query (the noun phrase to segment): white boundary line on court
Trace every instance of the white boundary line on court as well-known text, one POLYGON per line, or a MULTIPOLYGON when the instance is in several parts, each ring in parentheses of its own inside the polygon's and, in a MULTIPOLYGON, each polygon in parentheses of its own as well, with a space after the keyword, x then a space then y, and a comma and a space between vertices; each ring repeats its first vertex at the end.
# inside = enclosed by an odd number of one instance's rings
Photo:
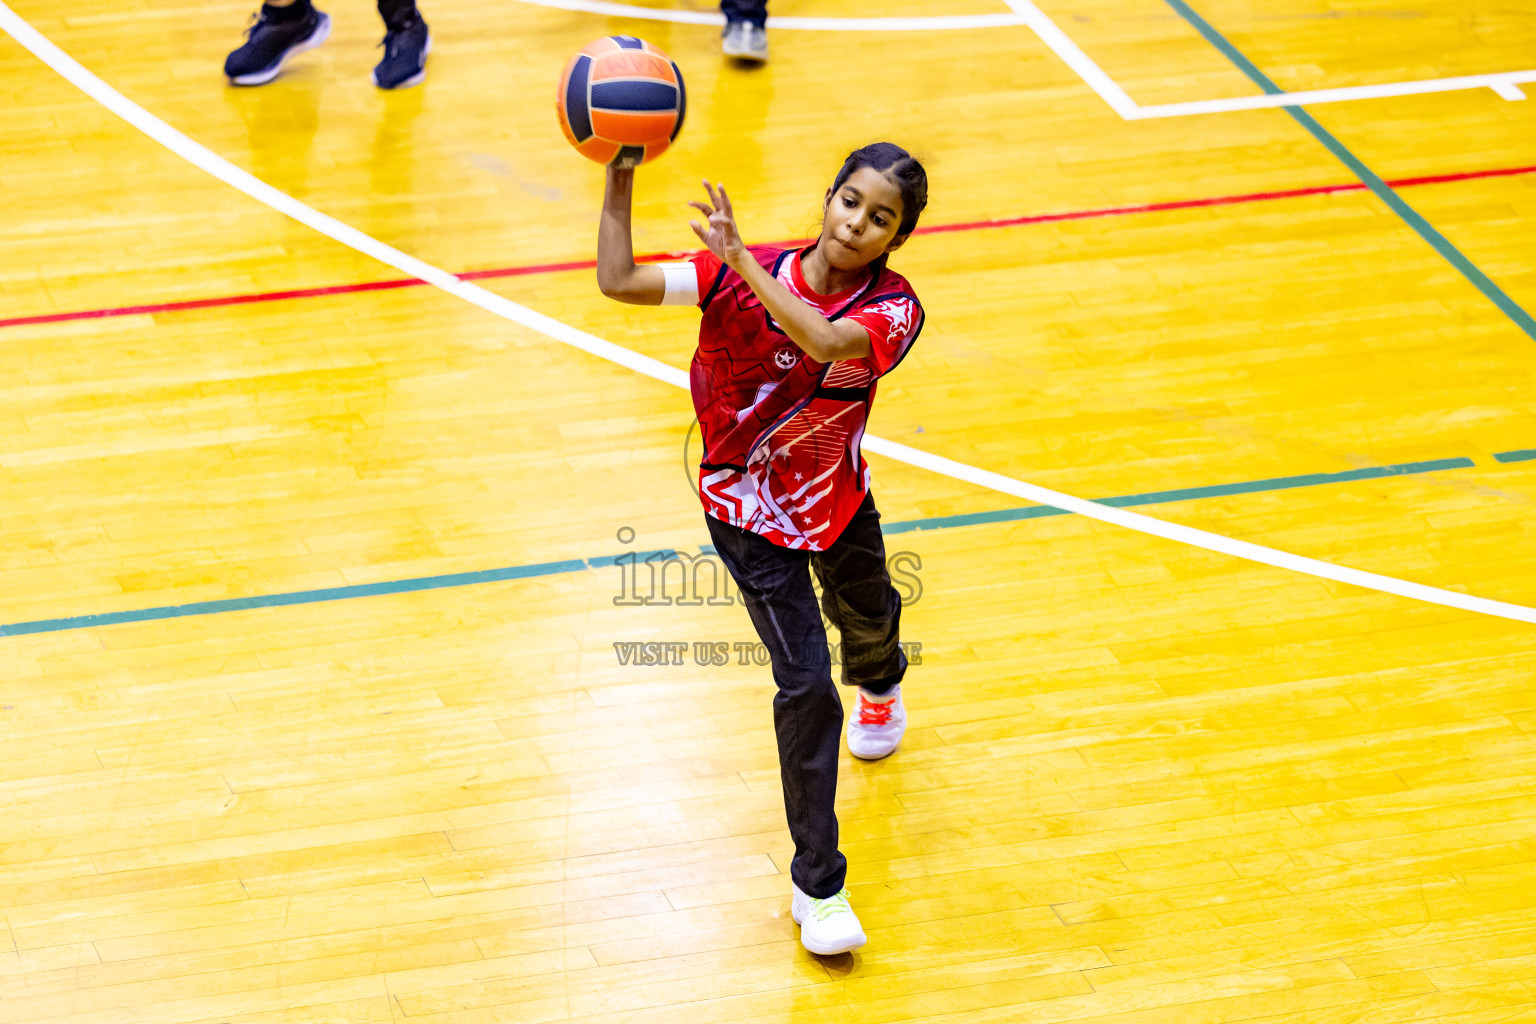
POLYGON ((1131 119, 1145 119, 1348 101, 1488 88, 1508 101, 1526 100, 1526 94, 1517 86, 1521 83, 1536 83, 1536 70, 1524 71, 1284 93, 1144 106, 1138 106, 1131 119))
POLYGON ((1139 107, 1123 89, 1073 42, 1055 23, 1030 0, 1003 0, 1010 9, 1023 18, 1033 32, 1122 118, 1129 120, 1136 119, 1139 107))
MULTIPOLYGON (((868 32, 923 31, 987 28, 1025 24, 1024 19, 1015 14, 995 13, 991 14, 914 17, 839 18, 813 17, 769 17, 767 26, 777 29, 826 31, 859 31, 868 32)), ((644 20, 703 25, 724 26, 725 16, 717 12, 685 11, 643 7, 604 0, 520 0, 527 4, 564 10, 644 20)))
MULTIPOLYGON (((1130 120, 1152 119, 1488 88, 1507 101, 1527 99, 1519 85, 1536 82, 1536 70, 1531 70, 1152 105, 1140 105, 1030 0, 1003 0, 1013 13, 917 17, 836 18, 793 17, 769 17, 769 28, 797 30, 882 32, 969 29, 1026 25, 1123 119, 1130 120)), ((724 25, 724 16, 718 13, 649 8, 607 0, 518 0, 529 5, 633 19, 716 26, 724 25)))
MULTIPOLYGON (((688 373, 579 330, 484 289, 392 247, 302 203, 245 172, 123 96, 44 37, 0 0, 0 27, 62 77, 133 126, 208 174, 328 237, 461 298, 489 312, 561 342, 663 382, 688 389, 688 373)), ((978 486, 1149 535, 1312 576, 1434 604, 1523 622, 1536 623, 1536 608, 1482 598, 1340 566, 1142 515, 1068 495, 866 434, 862 446, 871 452, 978 486)))
MULTIPOLYGON (((1526 99, 1518 84, 1536 82, 1536 70, 1523 71, 1239 97, 1144 106, 1137 103, 1030 0, 1003 0, 1065 63, 1117 113, 1128 121, 1389 97, 1474 89, 1488 87, 1507 101, 1526 99)), ((521 0, 540 4, 547 0, 521 0)))

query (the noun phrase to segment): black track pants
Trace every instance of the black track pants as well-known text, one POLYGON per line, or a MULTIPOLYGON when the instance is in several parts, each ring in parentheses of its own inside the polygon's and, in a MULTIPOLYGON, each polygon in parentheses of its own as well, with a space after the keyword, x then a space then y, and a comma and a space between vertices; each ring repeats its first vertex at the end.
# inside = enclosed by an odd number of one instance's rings
POLYGON ((825 552, 797 551, 781 547, 753 533, 706 516, 715 547, 736 582, 760 639, 768 647, 775 684, 774 717, 787 819, 795 847, 790 876, 803 892, 818 899, 833 896, 845 885, 846 861, 839 851, 835 799, 843 710, 833 679, 822 609, 841 634, 842 681, 880 695, 901 682, 907 663, 898 640, 901 601, 889 580, 879 514, 868 495, 840 537, 825 552), (822 587, 822 608, 818 607, 808 570, 814 570, 822 587))

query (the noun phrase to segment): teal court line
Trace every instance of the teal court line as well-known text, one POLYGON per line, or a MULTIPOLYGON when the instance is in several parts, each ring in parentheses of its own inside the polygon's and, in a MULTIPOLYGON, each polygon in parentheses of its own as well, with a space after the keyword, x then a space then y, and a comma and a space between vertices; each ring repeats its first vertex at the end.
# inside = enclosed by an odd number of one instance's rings
MULTIPOLYGON (((1327 130, 1306 110, 1298 106, 1284 106, 1283 109, 1359 178, 1365 185, 1531 338, 1536 341, 1536 320, 1516 303, 1421 215, 1410 207, 1399 195, 1327 130)), ((1164 0, 1233 64, 1269 95, 1285 92, 1218 31, 1182 0, 1164 0)))
POLYGON ((1524 449, 1493 454, 1494 459, 1501 463, 1509 463, 1536 460, 1536 449, 1524 449))
MULTIPOLYGON (((327 602, 347 599, 459 587, 574 572, 613 565, 617 556, 601 556, 596 558, 556 561, 469 572, 321 589, 200 602, 108 613, 0 625, 0 637, 69 630, 124 623, 213 614, 251 609, 327 602)), ((672 550, 639 553, 641 559, 653 554, 676 555, 672 550)))
MULTIPOLYGON (((632 556, 640 563, 654 556, 675 557, 678 553, 670 548, 530 564, 485 570, 312 590, 245 597, 0 625, 0 637, 26 635, 273 607, 290 606, 475 585, 609 568, 632 556)), ((1103 504, 1120 507, 1176 502, 1231 495, 1277 491, 1355 481, 1422 474, 1476 466, 1470 458, 1459 457, 1357 469, 1134 494, 1099 499, 1103 504)), ((881 528, 888 535, 1017 521, 1071 514, 1052 507, 1040 505, 886 523, 881 528)), ((1522 461, 1509 456, 1536 458, 1536 450, 1508 452, 1496 457, 1500 462, 1522 461)), ((700 549, 705 554, 715 553, 708 544, 700 549)))

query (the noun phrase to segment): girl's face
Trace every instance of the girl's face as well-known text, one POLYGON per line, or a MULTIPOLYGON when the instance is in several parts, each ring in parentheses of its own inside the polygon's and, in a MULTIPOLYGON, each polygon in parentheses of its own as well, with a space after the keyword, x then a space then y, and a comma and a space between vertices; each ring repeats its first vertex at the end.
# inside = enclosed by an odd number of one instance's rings
POLYGON ((856 270, 873 262, 882 255, 899 247, 907 238, 898 234, 903 208, 900 188, 880 171, 865 167, 853 172, 836 191, 829 190, 824 205, 824 222, 818 248, 830 267, 846 271, 856 270))

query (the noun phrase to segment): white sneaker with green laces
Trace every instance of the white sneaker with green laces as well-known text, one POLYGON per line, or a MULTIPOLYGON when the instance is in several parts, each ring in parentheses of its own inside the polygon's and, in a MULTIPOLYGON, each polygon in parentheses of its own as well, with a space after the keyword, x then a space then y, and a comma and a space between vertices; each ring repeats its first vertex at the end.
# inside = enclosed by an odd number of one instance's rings
POLYGON ((791 911, 793 920, 801 927, 801 943, 810 952, 822 955, 832 955, 852 951, 864 945, 867 940, 860 923, 848 902, 849 891, 845 888, 832 897, 821 899, 811 898, 792 883, 793 895, 791 911))

